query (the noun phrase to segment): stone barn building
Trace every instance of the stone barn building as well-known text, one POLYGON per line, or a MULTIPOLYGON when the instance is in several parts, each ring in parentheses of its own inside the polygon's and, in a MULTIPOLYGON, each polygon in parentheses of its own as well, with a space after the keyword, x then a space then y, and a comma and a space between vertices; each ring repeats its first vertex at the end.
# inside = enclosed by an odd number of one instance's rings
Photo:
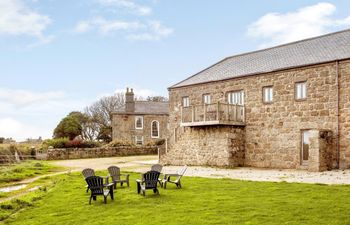
POLYGON ((113 114, 112 128, 113 132, 113 141, 117 141, 133 143, 137 145, 150 145, 155 143, 159 140, 164 139, 168 136, 168 130, 169 102, 140 101, 136 101, 134 95, 133 89, 127 88, 127 91, 125 95, 125 109, 113 114))
POLYGON ((166 153, 161 162, 168 164, 208 165, 229 167, 234 166, 247 166, 271 168, 306 169, 310 171, 320 171, 338 168, 350 168, 350 30, 338 32, 270 48, 229 57, 170 87, 169 92, 170 107, 169 124, 169 136, 166 153))

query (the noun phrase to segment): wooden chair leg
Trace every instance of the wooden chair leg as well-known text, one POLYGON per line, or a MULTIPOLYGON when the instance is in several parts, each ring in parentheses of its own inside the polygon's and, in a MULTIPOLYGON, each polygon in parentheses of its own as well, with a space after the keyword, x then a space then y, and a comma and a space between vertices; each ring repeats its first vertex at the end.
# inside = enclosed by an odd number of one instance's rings
POLYGON ((89 203, 91 205, 92 196, 90 196, 89 203))

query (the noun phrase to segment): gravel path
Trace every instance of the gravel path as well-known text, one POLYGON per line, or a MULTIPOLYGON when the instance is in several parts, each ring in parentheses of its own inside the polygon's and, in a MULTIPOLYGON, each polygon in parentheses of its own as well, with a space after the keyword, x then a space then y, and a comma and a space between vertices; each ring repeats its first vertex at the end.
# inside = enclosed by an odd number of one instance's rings
MULTIPOLYGON (((193 176, 213 178, 227 178, 243 180, 259 181, 282 182, 318 183, 327 184, 350 184, 350 170, 335 170, 323 172, 309 172, 302 170, 288 170, 266 169, 251 168, 247 167, 231 169, 225 169, 206 167, 189 167, 185 175, 188 176, 193 176)), ((56 161, 52 163, 57 165, 69 167, 74 171, 79 171, 88 167, 98 170, 106 170, 111 165, 116 165, 120 167, 125 171, 142 172, 148 171, 151 165, 158 163, 157 156, 133 156, 131 157, 99 158, 93 159, 84 159, 74 160, 56 161)), ((167 166, 163 168, 163 173, 174 173, 182 167, 177 166, 167 166)))

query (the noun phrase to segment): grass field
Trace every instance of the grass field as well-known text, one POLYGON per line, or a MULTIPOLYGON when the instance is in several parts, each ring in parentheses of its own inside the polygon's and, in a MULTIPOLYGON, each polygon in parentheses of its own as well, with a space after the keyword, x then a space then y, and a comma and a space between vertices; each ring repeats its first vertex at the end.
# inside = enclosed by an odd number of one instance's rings
MULTIPOLYGON (((39 191, 36 196, 27 197, 20 203, 23 209, 6 220, 5 224, 120 224, 124 225, 131 224, 201 224, 282 224, 350 224, 350 186, 335 186, 289 183, 254 182, 225 179, 215 179, 184 177, 183 182, 183 189, 177 189, 169 184, 169 189, 160 189, 160 195, 154 195, 152 191, 148 191, 145 197, 136 194, 135 179, 139 178, 139 174, 131 173, 131 188, 119 188, 115 193, 115 201, 108 200, 107 205, 103 204, 103 198, 98 198, 92 205, 88 204, 89 195, 85 191, 85 182, 80 174, 75 174, 61 175, 53 178, 53 185, 44 190, 39 191)), ((7 215, 11 211, 0 205, 0 214, 7 215)))
POLYGON ((9 166, 0 166, 0 187, 3 186, 7 185, 12 182, 19 181, 36 176, 47 174, 55 172, 61 171, 64 169, 61 167, 54 166, 44 161, 31 160, 29 161, 25 161, 18 164, 14 164, 9 166))

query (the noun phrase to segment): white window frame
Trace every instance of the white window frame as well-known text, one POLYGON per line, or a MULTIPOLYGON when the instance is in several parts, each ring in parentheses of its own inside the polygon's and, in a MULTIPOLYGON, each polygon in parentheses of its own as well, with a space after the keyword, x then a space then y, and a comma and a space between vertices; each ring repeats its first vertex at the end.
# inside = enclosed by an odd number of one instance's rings
POLYGON ((266 86, 264 87, 263 88, 263 102, 266 103, 272 103, 273 101, 273 86, 266 86))
POLYGON ((295 99, 298 100, 306 100, 307 98, 307 82, 305 81, 301 82, 296 82, 295 85, 295 99))
POLYGON ((234 91, 228 92, 227 96, 228 102, 227 100, 228 104, 231 104, 244 105, 244 91, 242 90, 237 90, 239 91, 234 91))
POLYGON ((135 119, 135 129, 139 129, 142 130, 144 126, 143 127, 144 122, 143 124, 144 120, 143 122, 143 116, 136 116, 135 119), (141 127, 138 127, 137 124, 138 119, 141 119, 141 127))
POLYGON ((159 121, 155 120, 154 119, 151 123, 151 138, 159 138, 160 136, 160 130, 159 121), (153 134, 153 125, 154 121, 157 125, 157 134, 159 135, 155 136, 153 134))
POLYGON ((143 145, 144 143, 144 137, 140 135, 136 135, 135 138, 135 144, 138 145, 143 145), (140 140, 141 143, 139 143, 140 140))
POLYGON ((209 94, 203 94, 203 104, 211 104, 211 95, 209 94))
POLYGON ((186 96, 182 97, 182 106, 185 107, 189 107, 190 105, 190 101, 189 96, 186 96))

